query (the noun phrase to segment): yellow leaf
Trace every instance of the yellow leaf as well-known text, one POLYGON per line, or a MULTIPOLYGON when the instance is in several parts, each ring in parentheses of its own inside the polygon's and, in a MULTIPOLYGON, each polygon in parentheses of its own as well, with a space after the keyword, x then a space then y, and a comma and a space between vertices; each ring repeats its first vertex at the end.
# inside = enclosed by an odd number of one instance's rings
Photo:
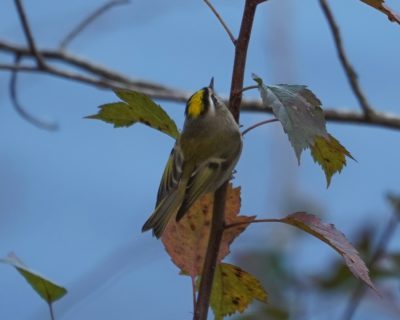
POLYGON ((268 301, 266 292, 260 283, 255 277, 238 267, 230 264, 222 263, 216 267, 212 291, 210 304, 215 316, 215 319, 223 319, 224 316, 239 312, 243 312, 254 299, 264 302, 268 301))
POLYGON ((355 160, 349 152, 345 147, 341 145, 339 141, 329 134, 328 137, 318 136, 315 137, 314 142, 311 146, 311 154, 315 162, 319 163, 324 171, 327 181, 327 187, 329 187, 331 181, 331 177, 337 172, 340 173, 343 168, 346 164, 346 156, 354 160, 355 160))

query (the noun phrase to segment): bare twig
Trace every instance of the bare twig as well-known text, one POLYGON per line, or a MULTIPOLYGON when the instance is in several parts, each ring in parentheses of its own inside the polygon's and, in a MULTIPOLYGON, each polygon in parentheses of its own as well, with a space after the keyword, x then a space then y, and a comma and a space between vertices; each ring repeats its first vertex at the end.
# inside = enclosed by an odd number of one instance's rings
POLYGON ((326 0, 319 0, 322 10, 327 20, 334 38, 335 43, 338 55, 341 63, 344 69, 350 85, 362 108, 366 118, 368 118, 372 116, 374 112, 373 108, 369 104, 359 84, 357 75, 350 63, 346 55, 341 37, 339 28, 335 20, 331 10, 326 0))
MULTIPOLYGON (((166 86, 160 85, 153 82, 148 82, 140 80, 135 80, 115 71, 113 71, 84 59, 67 53, 62 51, 50 50, 41 50, 41 54, 44 58, 61 62, 98 76, 105 79, 117 82, 134 84, 139 87, 155 89, 160 91, 169 90, 166 86)), ((0 41, 0 50, 13 54, 19 54, 22 56, 33 56, 29 49, 13 44, 4 41, 0 41)))
POLYGON ((60 44, 60 50, 64 50, 68 44, 76 38, 85 28, 102 15, 115 6, 129 3, 129 0, 112 0, 106 2, 86 17, 74 28, 67 34, 60 44))
POLYGON ((249 132, 250 131, 258 127, 269 123, 276 122, 279 120, 275 118, 272 119, 265 120, 257 123, 256 123, 253 125, 249 127, 242 132, 242 136, 243 136, 249 132))
MULTIPOLYGON (((200 281, 198 297, 195 310, 194 320, 207 320, 209 305, 213 280, 218 259, 218 253, 224 230, 224 212, 227 189, 227 183, 225 183, 214 193, 214 203, 210 234, 208 241, 208 245, 200 281)), ((257 5, 264 1, 258 0, 246 0, 243 13, 242 21, 239 34, 235 48, 235 56, 232 75, 231 89, 229 103, 229 108, 237 122, 239 122, 240 108, 246 59, 248 46, 250 38, 257 5)))
POLYGON ((22 0, 15 0, 15 2, 20 20, 23 28, 24 32, 26 38, 31 52, 34 56, 36 58, 37 64, 39 67, 43 67, 45 64, 44 60, 40 53, 37 49, 31 29, 29 25, 27 17, 21 1, 22 0))
MULTIPOLYGON (((18 70, 13 70, 11 74, 9 85, 10 97, 14 107, 18 114, 30 123, 41 129, 45 129, 50 131, 54 131, 58 129, 57 124, 41 120, 32 115, 28 112, 25 109, 21 104, 18 99, 17 88, 17 76, 18 70)), ((21 57, 17 55, 15 59, 15 64, 18 66, 21 57)))
MULTIPOLYGON (((64 53, 56 53, 56 51, 42 51, 44 57, 56 59, 88 71, 99 77, 87 76, 82 74, 60 69, 42 69, 34 66, 30 66, 9 64, 0 64, 0 70, 12 71, 17 69, 19 72, 42 73, 52 75, 73 81, 77 81, 86 84, 94 86, 98 88, 105 88, 109 89, 120 88, 140 91, 148 95, 153 98, 167 101, 180 102, 184 102, 190 97, 190 93, 176 88, 169 87, 153 82, 148 82, 129 78, 115 71, 109 70, 99 65, 93 64, 83 59, 64 53)), ((359 124, 375 126, 400 130, 400 116, 395 114, 380 112, 376 112, 370 118, 366 119, 363 113, 358 112, 347 109, 327 108, 324 111, 326 119, 333 122, 359 124)), ((264 106, 259 100, 246 100, 242 101, 241 110, 243 111, 272 113, 272 108, 264 106)), ((0 51, 4 44, 0 43, 0 51)), ((228 99, 224 99, 226 103, 228 99)), ((7 49, 8 53, 11 50, 7 49)))
POLYGON ((168 88, 163 89, 159 88, 153 88, 134 80, 130 80, 126 82, 121 82, 89 76, 53 67, 46 67, 45 69, 41 69, 34 66, 23 66, 4 64, 0 64, 0 70, 4 70, 11 71, 16 70, 19 72, 41 73, 53 75, 62 78, 94 86, 98 88, 106 89, 127 89, 136 91, 140 91, 156 99, 159 99, 167 101, 182 102, 186 101, 190 95, 183 91, 175 90, 168 88))
MULTIPOLYGON (((361 124, 368 125, 379 126, 387 128, 395 129, 400 130, 400 115, 383 112, 379 112, 375 111, 373 115, 368 118, 366 118, 364 113, 359 112, 347 109, 329 108, 324 108, 324 113, 327 120, 336 122, 345 123, 361 124)), ((257 100, 247 100, 242 103, 241 109, 244 111, 260 112, 261 111, 272 113, 272 107, 268 106, 263 106, 261 102, 257 100)))
MULTIPOLYGON (((368 265, 369 270, 373 270, 374 267, 377 261, 383 256, 390 241, 394 235, 399 223, 399 214, 396 212, 394 212, 389 220, 382 233, 374 252, 369 261, 367 265, 368 265)), ((348 302, 343 315, 343 320, 351 320, 361 301, 365 293, 366 289, 360 281, 348 302)))
POLYGON ((211 10, 219 21, 227 33, 233 44, 234 45, 235 45, 237 40, 235 38, 225 22, 224 21, 218 12, 210 2, 209 0, 203 0, 206 4, 211 10))
POLYGON ((242 89, 241 91, 242 93, 249 90, 257 89, 260 87, 257 85, 250 85, 252 86, 247 86, 243 88, 242 89))

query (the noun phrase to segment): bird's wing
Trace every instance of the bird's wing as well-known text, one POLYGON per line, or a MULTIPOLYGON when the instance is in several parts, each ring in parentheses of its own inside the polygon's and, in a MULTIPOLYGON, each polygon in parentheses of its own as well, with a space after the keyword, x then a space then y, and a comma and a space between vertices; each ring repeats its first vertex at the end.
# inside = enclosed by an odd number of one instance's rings
POLYGON ((224 181, 224 176, 226 173, 226 168, 224 165, 224 160, 226 159, 213 158, 204 163, 197 168, 193 173, 190 178, 186 187, 185 197, 179 210, 177 214, 176 219, 178 221, 184 216, 187 211, 198 198, 204 194, 208 192, 215 191, 224 181))
POLYGON ((176 144, 173 149, 172 149, 163 174, 159 187, 157 197, 156 208, 162 200, 169 194, 176 189, 178 185, 182 175, 183 165, 183 155, 178 145, 176 144))

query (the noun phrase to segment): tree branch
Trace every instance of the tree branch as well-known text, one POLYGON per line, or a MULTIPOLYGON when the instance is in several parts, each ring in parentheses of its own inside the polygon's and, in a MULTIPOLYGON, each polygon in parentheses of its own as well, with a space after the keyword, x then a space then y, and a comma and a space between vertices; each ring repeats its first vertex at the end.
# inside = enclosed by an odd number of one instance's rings
POLYGON ((93 12, 86 17, 74 28, 67 34, 60 44, 60 50, 64 50, 68 44, 76 38, 85 28, 102 15, 115 6, 129 3, 129 0, 112 0, 108 1, 102 5, 93 12))
POLYGON ((211 10, 219 21, 227 33, 233 44, 234 45, 236 44, 236 40, 229 28, 220 15, 217 11, 209 1, 210 0, 203 0, 206 4, 211 10))
MULTIPOLYGON (((190 97, 190 93, 179 89, 165 86, 161 84, 134 79, 129 78, 115 71, 109 70, 102 66, 91 63, 81 58, 65 53, 43 49, 42 53, 45 58, 57 60, 86 71, 96 76, 87 76, 82 74, 60 69, 43 69, 33 66, 9 64, 0 64, 0 70, 24 72, 50 74, 62 78, 83 83, 100 88, 114 89, 116 88, 140 91, 155 99, 177 102, 184 102, 190 97)), ((368 118, 362 113, 348 109, 326 108, 324 111, 326 120, 334 122, 360 124, 400 130, 400 115, 376 111, 368 118)), ((241 110, 243 111, 272 113, 272 108, 264 106, 259 100, 246 100, 242 101, 241 110)), ((22 55, 30 55, 29 50, 25 48, 17 47, 15 53, 12 46, 0 41, 0 50, 17 54, 21 52, 22 55)), ((227 98, 223 100, 227 103, 227 98)))
MULTIPOLYGON (((103 66, 95 64, 89 61, 62 51, 52 50, 41 50, 40 53, 42 57, 64 63, 68 65, 79 69, 97 76, 103 79, 127 84, 144 88, 156 89, 159 91, 168 91, 172 90, 165 86, 150 82, 139 80, 135 80, 115 71, 110 70, 103 66)), ((34 56, 30 50, 24 47, 20 46, 4 41, 0 41, 0 50, 4 51, 11 54, 18 54, 22 56, 34 56)))
MULTIPOLYGON (((206 320, 207 318, 211 293, 215 270, 218 260, 218 253, 224 230, 224 213, 227 189, 227 181, 215 192, 214 197, 213 218, 212 216, 211 228, 206 255, 203 267, 194 317, 195 320, 206 320)), ((247 51, 250 38, 257 5, 264 1, 256 0, 246 0, 239 35, 235 48, 235 56, 233 68, 229 104, 229 108, 237 122, 239 122, 240 108, 247 51)))
POLYGON ((363 110, 366 118, 368 118, 372 116, 374 112, 373 108, 369 104, 359 84, 357 75, 350 63, 346 55, 341 37, 339 28, 335 20, 332 12, 326 0, 319 0, 322 10, 327 20, 333 36, 339 59, 343 67, 351 87, 363 110))
POLYGON ((44 60, 40 53, 37 49, 31 29, 29 25, 27 17, 21 1, 22 0, 15 0, 15 4, 17 8, 18 15, 20 19, 24 32, 27 41, 30 49, 30 51, 34 56, 36 58, 37 64, 39 67, 43 67, 45 64, 44 60))
MULTIPOLYGON (((10 97, 13 105, 15 109, 19 115, 30 123, 39 128, 51 131, 54 131, 58 129, 57 124, 41 120, 32 115, 28 112, 25 109, 19 101, 18 97, 17 86, 17 77, 18 69, 12 71, 10 78, 9 87, 10 97)), ((15 58, 15 63, 17 67, 21 57, 17 55, 15 58)))
MULTIPOLYGON (((130 78, 116 71, 108 69, 104 66, 95 64, 89 61, 66 52, 44 49, 39 51, 39 56, 52 61, 61 62, 69 66, 91 74, 91 76, 60 69, 59 68, 50 70, 46 68, 11 64, 0 64, 0 70, 6 70, 11 71, 44 73, 102 88, 123 88, 133 90, 140 91, 154 98, 168 101, 181 102, 185 102, 189 97, 191 93, 175 88, 168 87, 158 83, 146 81, 130 78)), ((352 111, 348 109, 325 108, 325 116, 328 121, 369 125, 400 130, 400 115, 376 111, 367 118, 363 113, 352 111)), ((23 57, 35 57, 34 53, 28 48, 4 41, 0 41, 0 50, 10 54, 19 55, 23 57)), ((262 112, 272 113, 272 108, 263 106, 259 100, 247 100, 242 102, 241 110, 245 111, 262 112)))

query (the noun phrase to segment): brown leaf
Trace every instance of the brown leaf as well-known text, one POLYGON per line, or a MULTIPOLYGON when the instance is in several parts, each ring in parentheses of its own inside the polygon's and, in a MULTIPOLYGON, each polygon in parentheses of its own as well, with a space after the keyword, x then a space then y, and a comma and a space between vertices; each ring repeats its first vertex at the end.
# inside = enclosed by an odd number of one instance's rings
MULTIPOLYGON (((178 266, 184 274, 187 274, 194 278, 201 274, 207 247, 211 223, 213 207, 213 193, 208 193, 195 202, 188 212, 178 223, 174 219, 169 223, 161 239, 174 264, 178 266)), ((241 222, 251 222, 255 217, 241 216, 238 215, 240 208, 240 188, 231 189, 233 185, 229 184, 226 200, 225 211, 225 223, 229 224, 241 222)), ((229 247, 232 242, 248 225, 243 224, 227 229, 224 233, 220 248, 218 262, 222 261, 225 256, 229 254, 229 247)))
POLYGON ((391 22, 397 22, 399 25, 400 23, 400 15, 393 12, 391 8, 387 6, 384 2, 384 0, 360 0, 363 2, 372 7, 373 7, 378 10, 385 14, 391 22))
POLYGON ((368 268, 360 257, 357 251, 346 238, 343 233, 337 230, 333 224, 325 224, 316 216, 302 212, 298 212, 290 215, 285 218, 281 219, 281 222, 292 225, 307 232, 325 242, 339 253, 344 259, 347 266, 354 276, 362 281, 375 291, 378 292, 370 278, 368 268))

